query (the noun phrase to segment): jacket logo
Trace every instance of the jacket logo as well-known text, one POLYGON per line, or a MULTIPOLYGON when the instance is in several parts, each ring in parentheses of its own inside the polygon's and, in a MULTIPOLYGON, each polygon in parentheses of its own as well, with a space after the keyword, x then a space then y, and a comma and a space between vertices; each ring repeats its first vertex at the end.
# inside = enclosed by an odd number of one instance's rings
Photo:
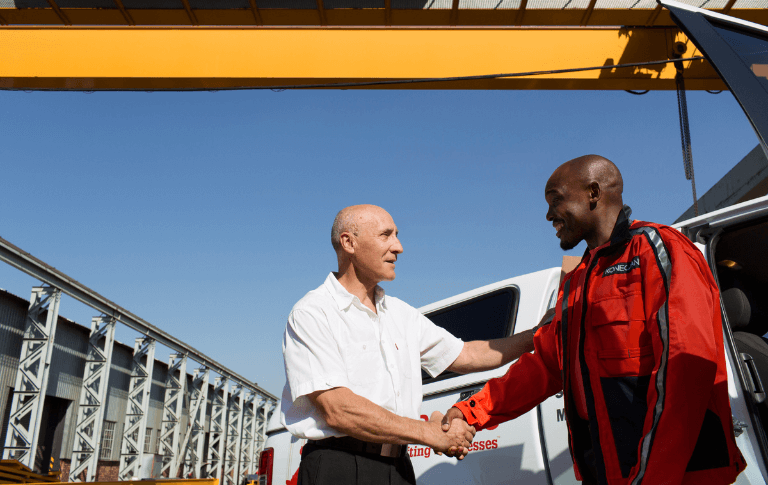
POLYGON ((621 274, 628 273, 634 269, 640 267, 640 261, 639 256, 635 256, 630 262, 626 263, 619 263, 611 266, 605 269, 602 276, 609 276, 615 274, 621 274))

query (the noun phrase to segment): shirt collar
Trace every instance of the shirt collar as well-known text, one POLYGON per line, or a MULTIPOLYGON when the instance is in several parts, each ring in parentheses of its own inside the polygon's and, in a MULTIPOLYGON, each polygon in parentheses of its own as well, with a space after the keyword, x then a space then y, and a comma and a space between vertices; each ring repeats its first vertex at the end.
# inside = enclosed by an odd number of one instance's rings
MULTIPOLYGON (((355 302, 359 307, 364 308, 358 297, 348 292, 338 281, 332 271, 325 280, 324 285, 331 295, 338 306, 340 310, 345 310, 355 302)), ((376 307, 385 310, 387 307, 384 289, 377 285, 374 290, 374 299, 376 307)))

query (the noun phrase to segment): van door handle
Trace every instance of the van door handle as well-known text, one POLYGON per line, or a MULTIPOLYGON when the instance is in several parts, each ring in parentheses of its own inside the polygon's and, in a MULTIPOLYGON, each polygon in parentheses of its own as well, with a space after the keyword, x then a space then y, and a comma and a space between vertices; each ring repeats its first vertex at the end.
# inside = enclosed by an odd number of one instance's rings
POLYGON ((759 404, 764 402, 766 398, 766 394, 757 369, 752 356, 746 353, 741 353, 741 356, 747 368, 752 387, 755 402, 759 404))

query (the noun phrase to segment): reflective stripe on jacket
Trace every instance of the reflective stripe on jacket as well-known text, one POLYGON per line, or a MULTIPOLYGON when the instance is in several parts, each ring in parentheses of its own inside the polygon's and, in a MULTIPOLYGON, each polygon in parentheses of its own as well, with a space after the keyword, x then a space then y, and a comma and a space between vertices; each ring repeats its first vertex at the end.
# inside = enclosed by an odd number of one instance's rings
POLYGON ((609 243, 586 252, 579 266, 566 276, 560 286, 555 319, 535 333, 535 352, 523 355, 503 377, 490 380, 478 394, 456 404, 469 422, 480 430, 520 416, 551 395, 563 390, 570 448, 577 480, 587 479, 602 484, 732 484, 746 464, 735 442, 728 393, 719 294, 714 278, 700 251, 682 234, 668 226, 629 220, 630 209, 625 206, 618 219, 609 243), (575 408, 573 379, 579 378, 589 420, 581 419, 575 408), (580 376, 570 368, 578 357, 580 376))

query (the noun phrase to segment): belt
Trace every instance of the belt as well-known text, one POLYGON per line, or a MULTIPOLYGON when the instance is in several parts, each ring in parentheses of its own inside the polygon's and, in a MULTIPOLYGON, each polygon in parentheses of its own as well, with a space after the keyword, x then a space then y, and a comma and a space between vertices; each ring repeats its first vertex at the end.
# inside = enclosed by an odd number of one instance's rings
POLYGON ((407 445, 402 445, 375 443, 363 441, 352 437, 346 437, 332 437, 320 440, 308 440, 306 444, 311 445, 324 449, 331 449, 350 452, 356 454, 368 454, 394 458, 406 456, 407 445))

